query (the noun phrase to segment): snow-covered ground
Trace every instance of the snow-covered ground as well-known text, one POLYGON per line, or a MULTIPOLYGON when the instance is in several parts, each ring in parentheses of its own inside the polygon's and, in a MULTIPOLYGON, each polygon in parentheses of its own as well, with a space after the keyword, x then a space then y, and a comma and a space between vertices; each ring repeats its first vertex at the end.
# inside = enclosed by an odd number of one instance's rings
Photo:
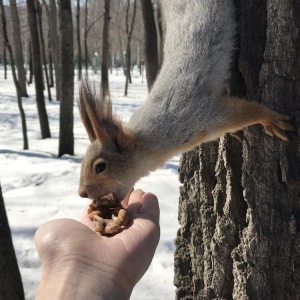
MULTIPOLYGON (((58 148, 59 116, 59 103, 55 101, 51 102, 46 101, 52 137, 51 139, 41 140, 40 130, 34 94, 34 85, 30 86, 28 90, 30 98, 24 98, 23 103, 26 115, 30 150, 23 151, 21 125, 13 81, 10 72, 8 76, 8 80, 4 80, 4 72, 0 67, 0 178, 7 212, 11 228, 15 248, 22 277, 27 300, 34 299, 37 287, 41 274, 41 264, 34 245, 33 239, 35 231, 40 225, 49 220, 64 217, 78 219, 87 201, 77 195, 80 165, 83 156, 89 143, 86 133, 81 123, 76 105, 74 109, 75 119, 74 127, 75 133, 75 157, 66 156, 57 159, 58 148)), ((177 212, 179 192, 179 185, 177 177, 178 157, 167 163, 164 167, 154 172, 148 177, 142 179, 135 187, 155 193, 159 199, 161 211, 161 238, 153 261, 147 273, 137 285, 134 290, 131 299, 144 300, 175 299, 175 288, 173 284, 173 263, 174 241, 178 227, 177 212)), ((120 71, 118 77, 114 71, 110 76, 110 86, 114 107, 124 120, 128 120, 133 111, 143 103, 147 96, 147 87, 140 77, 133 79, 133 84, 129 86, 129 96, 124 98, 124 78, 120 71)), ((99 75, 93 75, 91 80, 99 80, 99 75)), ((55 98, 54 88, 52 91, 55 98)))

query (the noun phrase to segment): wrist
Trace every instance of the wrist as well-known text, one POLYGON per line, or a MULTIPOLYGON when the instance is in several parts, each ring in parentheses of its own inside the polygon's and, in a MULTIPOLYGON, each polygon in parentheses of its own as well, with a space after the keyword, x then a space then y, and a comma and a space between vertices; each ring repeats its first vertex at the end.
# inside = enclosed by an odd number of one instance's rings
POLYGON ((63 262, 62 261, 44 266, 41 281, 37 293, 36 300, 43 299, 43 300, 52 299, 69 299, 76 300, 87 299, 92 300, 109 299, 113 300, 115 299, 122 300, 129 299, 133 288, 133 285, 127 277, 121 272, 108 265, 91 262, 77 261, 71 260, 63 262))

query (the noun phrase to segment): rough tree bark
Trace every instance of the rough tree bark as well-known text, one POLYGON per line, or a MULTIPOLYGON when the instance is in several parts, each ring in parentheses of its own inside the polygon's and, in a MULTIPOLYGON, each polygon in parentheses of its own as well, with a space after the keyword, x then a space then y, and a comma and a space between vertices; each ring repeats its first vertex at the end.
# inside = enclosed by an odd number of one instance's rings
POLYGON ((110 0, 105 0, 105 2, 104 9, 105 7, 104 19, 102 41, 102 53, 101 74, 101 89, 104 95, 109 92, 109 80, 108 73, 109 53, 109 32, 110 12, 110 0))
POLYGON ((43 72, 41 58, 41 53, 39 39, 38 29, 38 25, 36 11, 35 0, 26 0, 27 5, 28 19, 29 26, 32 44, 33 66, 34 79, 35 83, 36 99, 37 106, 40 124, 42 139, 49 138, 51 137, 49 124, 46 109, 44 96, 43 91, 43 72))
POLYGON ((73 57, 74 59, 73 46, 73 30, 72 15, 71 0, 58 0, 59 10, 59 27, 60 39, 59 43, 60 47, 60 76, 61 80, 60 85, 61 96, 60 111, 60 120, 59 143, 59 157, 65 154, 74 155, 74 151, 73 114, 74 86, 74 64, 73 57))
POLYGON ((20 85, 21 91, 21 96, 24 97, 28 97, 26 85, 26 74, 24 64, 21 36, 20 29, 20 24, 18 11, 17 7, 16 0, 10 0, 10 7, 13 29, 14 50, 14 54, 17 70, 18 77, 18 81, 20 85))
POLYGON ((156 78, 159 68, 158 40, 157 31, 152 0, 140 0, 142 13, 143 17, 144 30, 145 42, 145 49, 144 47, 145 59, 146 75, 147 81, 148 91, 150 91, 153 84, 156 78))
POLYGON ((0 248, 0 266, 1 270, 0 275, 0 299, 6 299, 23 300, 25 299, 23 287, 20 272, 18 267, 17 260, 14 249, 9 225, 5 208, 5 206, 1 188, 0 184, 0 241, 1 239, 0 248))
MULTIPOLYGON (((289 143, 265 135, 260 125, 244 130, 244 136, 241 144, 228 135, 217 142, 206 144, 183 156, 181 161, 180 178, 182 183, 179 214, 179 220, 181 225, 176 242, 175 265, 175 280, 177 299, 245 299, 262 300, 300 299, 300 201, 300 141, 298 136, 292 134, 289 143)), ((299 110, 300 84, 300 6, 297 1, 281 0, 237 0, 239 27, 240 50, 238 64, 239 69, 234 75, 230 85, 230 93, 242 93, 243 88, 238 92, 237 85, 244 81, 247 98, 259 101, 265 105, 292 116, 294 124, 299 128, 300 114, 299 110)))

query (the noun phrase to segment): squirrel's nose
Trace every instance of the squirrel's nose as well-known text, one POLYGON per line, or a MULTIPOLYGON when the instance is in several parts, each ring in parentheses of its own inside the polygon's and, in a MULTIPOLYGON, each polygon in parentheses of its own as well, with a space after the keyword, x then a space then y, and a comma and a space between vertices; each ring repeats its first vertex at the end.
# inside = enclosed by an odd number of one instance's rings
POLYGON ((79 187, 78 193, 80 197, 84 198, 88 198, 88 195, 84 187, 79 187))

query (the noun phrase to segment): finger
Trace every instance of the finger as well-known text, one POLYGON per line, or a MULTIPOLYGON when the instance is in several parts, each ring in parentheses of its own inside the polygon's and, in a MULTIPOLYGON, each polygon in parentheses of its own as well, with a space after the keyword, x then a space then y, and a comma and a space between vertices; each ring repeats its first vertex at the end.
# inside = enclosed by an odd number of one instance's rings
POLYGON ((122 204, 125 209, 128 205, 129 200, 130 196, 134 190, 134 188, 130 188, 132 189, 129 191, 124 199, 124 200, 121 201, 122 204))
POLYGON ((145 193, 142 190, 138 189, 139 190, 134 190, 130 195, 128 203, 127 211, 132 214, 135 214, 139 212, 142 206, 142 198, 145 193))
POLYGON ((143 214, 149 216, 151 220, 155 222, 157 225, 159 222, 160 212, 158 200, 156 196, 154 194, 150 193, 147 193, 142 196, 143 203, 142 201, 142 206, 140 210, 140 214, 143 214))

